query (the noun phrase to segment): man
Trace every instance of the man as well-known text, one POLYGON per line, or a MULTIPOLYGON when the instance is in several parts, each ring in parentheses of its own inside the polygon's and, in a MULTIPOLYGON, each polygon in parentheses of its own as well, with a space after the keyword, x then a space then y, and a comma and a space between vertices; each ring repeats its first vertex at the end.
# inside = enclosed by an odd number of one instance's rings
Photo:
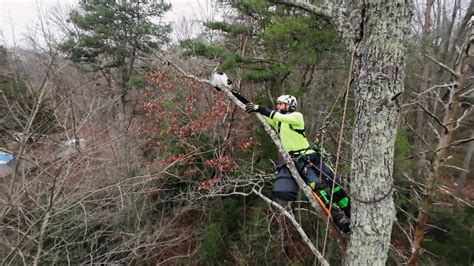
MULTIPOLYGON (((332 189, 334 180, 334 175, 331 169, 323 163, 320 153, 312 149, 305 135, 305 128, 303 115, 296 111, 297 101, 295 97, 290 95, 282 95, 277 98, 276 110, 265 108, 249 102, 246 103, 246 112, 260 112, 268 122, 278 134, 284 148, 294 160, 297 168, 300 174, 323 201, 328 209, 330 204, 330 196, 327 192, 332 189)), ((349 232, 350 202, 349 198, 341 186, 334 184, 333 197, 333 203, 331 208, 331 214, 335 223, 343 232, 349 232)))

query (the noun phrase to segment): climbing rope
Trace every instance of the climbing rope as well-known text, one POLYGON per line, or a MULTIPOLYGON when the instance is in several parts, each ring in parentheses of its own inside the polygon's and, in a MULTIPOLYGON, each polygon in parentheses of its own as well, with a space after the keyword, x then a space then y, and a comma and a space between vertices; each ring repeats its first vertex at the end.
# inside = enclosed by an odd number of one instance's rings
MULTIPOLYGON (((339 133, 338 144, 336 154, 336 158, 335 167, 332 185, 331 192, 333 191, 336 183, 335 180, 337 176, 338 167, 341 147, 342 140, 344 132, 344 123, 345 123, 347 107, 350 84, 352 77, 352 70, 355 52, 358 45, 356 45, 352 52, 348 78, 345 85, 345 95, 342 120, 339 133)), ((329 215, 326 224, 326 228, 324 242, 323 247, 322 254, 323 258, 325 253, 326 248, 330 217, 329 215)), ((333 200, 333 193, 330 193, 329 212, 331 212, 333 200)), ((336 103, 335 103, 331 111, 332 112, 336 103)), ((341 94, 344 90, 341 90, 341 94)), ((339 100, 339 95, 338 98, 339 100)))

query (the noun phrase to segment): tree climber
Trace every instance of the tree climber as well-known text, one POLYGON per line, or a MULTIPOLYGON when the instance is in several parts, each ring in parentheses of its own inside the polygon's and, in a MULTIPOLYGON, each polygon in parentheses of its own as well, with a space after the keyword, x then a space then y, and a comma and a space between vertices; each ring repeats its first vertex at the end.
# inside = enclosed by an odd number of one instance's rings
POLYGON ((283 147, 293 159, 299 173, 316 194, 324 203, 326 208, 331 210, 331 215, 334 222, 343 232, 350 232, 350 200, 348 196, 341 186, 334 183, 334 172, 323 162, 321 154, 311 147, 305 135, 304 118, 300 112, 296 112, 297 102, 296 97, 289 95, 282 95, 277 98, 276 110, 268 109, 252 103, 235 90, 231 88, 232 81, 222 72, 215 72, 211 78, 211 84, 219 91, 224 87, 230 90, 233 95, 245 105, 245 109, 247 113, 259 112, 277 133, 282 143, 283 147), (331 194, 328 194, 334 186, 332 193, 333 201, 331 208, 329 207, 331 194))
POLYGON ((265 108, 247 101, 245 108, 247 113, 258 112, 263 115, 272 128, 276 131, 282 143, 284 149, 288 152, 295 162, 297 170, 307 183, 316 193, 322 200, 328 209, 331 209, 331 215, 336 225, 344 232, 349 232, 350 216, 350 200, 348 196, 341 186, 337 184, 333 184, 334 180, 334 172, 323 162, 321 154, 311 147, 305 135, 305 130, 304 119, 302 113, 296 111, 297 105, 297 101, 295 97, 290 95, 282 95, 277 98, 276 110, 265 108), (333 203, 331 208, 329 208, 330 200, 330 196, 329 192, 333 188, 333 203))

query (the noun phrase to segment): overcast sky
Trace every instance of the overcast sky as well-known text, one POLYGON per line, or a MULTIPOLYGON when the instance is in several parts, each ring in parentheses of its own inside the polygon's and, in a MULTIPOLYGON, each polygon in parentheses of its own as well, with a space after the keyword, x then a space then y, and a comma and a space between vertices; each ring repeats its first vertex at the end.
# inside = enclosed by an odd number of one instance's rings
MULTIPOLYGON (((60 11, 67 13, 72 8, 78 5, 79 0, 0 0, 0 44, 4 44, 9 47, 13 46, 14 42, 17 46, 25 46, 25 35, 31 33, 34 25, 39 21, 39 14, 38 10, 41 10, 43 16, 54 9, 59 8, 60 11)), ((164 0, 172 4, 172 10, 166 14, 165 20, 171 22, 177 28, 173 36, 174 39, 185 37, 195 31, 197 26, 197 21, 205 20, 215 16, 215 0, 164 0), (194 22, 194 28, 184 27, 183 21, 194 22)))

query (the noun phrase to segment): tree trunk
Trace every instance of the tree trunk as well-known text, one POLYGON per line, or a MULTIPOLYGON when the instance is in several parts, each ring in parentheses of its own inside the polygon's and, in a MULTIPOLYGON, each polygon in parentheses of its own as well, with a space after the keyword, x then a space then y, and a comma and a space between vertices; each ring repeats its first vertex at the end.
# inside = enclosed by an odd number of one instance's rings
MULTIPOLYGON (((462 190, 464 186, 465 180, 469 171, 471 163, 472 155, 474 151, 474 141, 471 141, 467 149, 465 154, 462 168, 466 170, 462 172, 457 181, 456 188, 456 192, 455 190, 456 195, 461 196, 463 195, 462 190)), ((471 130, 471 138, 474 138, 474 130, 471 130)))
POLYGON ((127 121, 126 114, 126 100, 128 92, 126 86, 126 82, 128 81, 129 77, 129 71, 127 66, 124 62, 123 65, 119 66, 118 70, 117 71, 119 76, 118 80, 118 84, 119 96, 117 103, 118 103, 118 110, 120 125, 121 127, 126 128, 127 121))
POLYGON ((394 147, 400 110, 397 97, 403 92, 404 66, 404 57, 406 49, 406 41, 410 26, 411 6, 408 1, 388 1, 386 2, 372 2, 366 5, 362 13, 360 41, 357 45, 355 67, 355 100, 356 108, 355 125, 353 137, 352 184, 351 182, 353 223, 346 264, 355 265, 385 265, 390 242, 393 221, 395 220, 395 209, 392 196, 394 147))
MULTIPOLYGON (((427 0, 426 7, 424 13, 424 20, 423 24, 421 45, 422 61, 422 73, 420 85, 419 90, 420 95, 419 95, 417 100, 421 104, 428 103, 429 101, 424 94, 429 88, 430 70, 430 60, 426 55, 428 52, 429 44, 428 46, 431 30, 431 11, 433 4, 434 0, 427 0)), ((416 118, 416 133, 415 146, 417 150, 423 150, 427 147, 424 143, 425 135, 424 110, 418 110, 416 118)), ((418 156, 416 166, 414 171, 414 175, 421 178, 426 171, 426 153, 419 153, 418 156)))
POLYGON ((385 265, 393 222, 395 218, 395 209, 392 196, 394 146, 399 115, 398 97, 403 92, 404 60, 406 49, 406 42, 409 31, 411 14, 411 1, 396 0, 392 1, 347 1, 347 6, 338 1, 321 1, 319 5, 314 5, 302 0, 278 0, 276 2, 300 8, 307 11, 329 17, 350 52, 355 49, 356 55, 354 73, 356 114, 353 138, 352 179, 351 187, 352 195, 352 233, 345 263, 353 265, 385 265))

